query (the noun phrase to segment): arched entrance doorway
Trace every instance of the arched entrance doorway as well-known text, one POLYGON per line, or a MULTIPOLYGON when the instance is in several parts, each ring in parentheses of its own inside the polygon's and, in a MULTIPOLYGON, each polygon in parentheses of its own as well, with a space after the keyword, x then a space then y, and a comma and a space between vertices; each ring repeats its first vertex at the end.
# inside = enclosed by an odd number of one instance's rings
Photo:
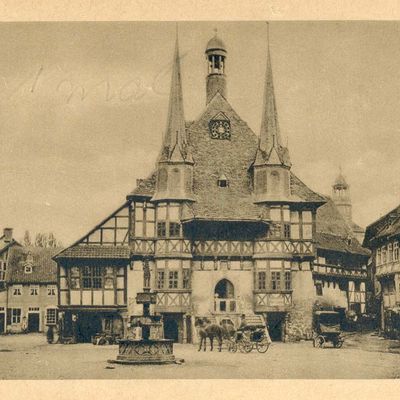
POLYGON ((216 312, 236 312, 236 304, 233 284, 227 279, 222 279, 216 284, 214 292, 215 302, 215 306, 214 308, 216 312))

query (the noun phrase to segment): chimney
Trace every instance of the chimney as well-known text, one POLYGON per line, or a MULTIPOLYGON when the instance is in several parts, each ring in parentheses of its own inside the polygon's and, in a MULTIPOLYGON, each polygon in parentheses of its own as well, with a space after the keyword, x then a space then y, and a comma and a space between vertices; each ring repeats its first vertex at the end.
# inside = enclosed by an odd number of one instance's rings
POLYGON ((4 228, 4 232, 3 230, 4 236, 4 242, 7 243, 11 242, 12 240, 13 232, 13 228, 4 228))

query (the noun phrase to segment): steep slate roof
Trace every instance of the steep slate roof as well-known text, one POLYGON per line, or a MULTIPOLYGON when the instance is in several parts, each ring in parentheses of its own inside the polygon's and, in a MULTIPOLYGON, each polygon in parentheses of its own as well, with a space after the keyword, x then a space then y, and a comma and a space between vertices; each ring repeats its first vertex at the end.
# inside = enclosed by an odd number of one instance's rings
POLYGON ((30 283, 34 284, 47 283, 57 283, 57 264, 53 261, 52 257, 62 249, 58 248, 26 247, 14 247, 10 250, 7 274, 7 281, 10 283, 30 283), (32 273, 25 273, 25 266, 29 254, 33 256, 32 273))
POLYGON ((371 247, 374 241, 378 239, 383 239, 388 237, 400 235, 400 205, 394 209, 390 211, 386 214, 371 224, 366 228, 364 243, 365 246, 371 247))
MULTIPOLYGON (((195 218, 229 220, 254 220, 265 219, 265 207, 253 203, 252 178, 249 169, 254 160, 258 145, 258 138, 243 120, 238 115, 227 101, 221 94, 217 93, 209 103, 201 116, 195 121, 191 123, 188 129, 188 140, 190 149, 194 162, 194 203, 184 208, 183 221, 195 218), (219 140, 210 138, 209 131, 209 120, 222 111, 230 121, 231 127, 231 140, 219 140), (216 183, 220 175, 225 175, 229 182, 229 186, 225 188, 218 187, 216 183)), ((307 187, 301 180, 291 173, 290 178, 291 194, 296 197, 296 201, 323 204, 325 199, 307 187)), ((148 179, 138 180, 138 187, 127 196, 143 196, 150 197, 155 193, 156 179, 155 171, 148 179)))
POLYGON ((15 245, 20 246, 21 246, 15 239, 11 239, 9 242, 5 241, 5 235, 4 235, 0 237, 0 254, 15 245))
POLYGON ((130 251, 128 246, 116 246, 94 245, 76 245, 67 249, 60 254, 56 256, 56 259, 67 258, 80 258, 85 259, 89 258, 114 259, 126 259, 130 257, 130 251))
POLYGON ((251 177, 249 173, 249 168, 254 158, 258 140, 247 124, 243 122, 223 96, 218 92, 209 103, 203 113, 188 129, 189 142, 194 162, 193 175, 194 203, 192 207, 195 217, 215 217, 231 219, 239 219, 243 218, 252 219, 257 218, 260 212, 259 207, 253 204, 251 188, 251 177), (231 140, 226 140, 211 139, 209 132, 209 121, 215 116, 221 112, 230 120, 231 130, 231 140), (228 179, 228 187, 224 188, 218 187, 217 180, 223 173, 228 179))
POLYGON ((367 256, 370 254, 369 250, 361 246, 361 245, 355 237, 351 228, 346 222, 331 199, 327 196, 327 202, 317 210, 316 245, 318 249, 330 250, 367 256))

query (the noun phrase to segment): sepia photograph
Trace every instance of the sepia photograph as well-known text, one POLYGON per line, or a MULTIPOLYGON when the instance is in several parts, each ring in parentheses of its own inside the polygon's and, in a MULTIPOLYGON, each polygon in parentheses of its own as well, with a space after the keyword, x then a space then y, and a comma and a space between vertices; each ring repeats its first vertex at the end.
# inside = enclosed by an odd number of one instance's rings
POLYGON ((400 379, 400 162, 394 149, 400 146, 400 21, 217 21, 0 22, 0 182, 2 190, 0 213, 0 374, 1 380, 142 379, 400 379))

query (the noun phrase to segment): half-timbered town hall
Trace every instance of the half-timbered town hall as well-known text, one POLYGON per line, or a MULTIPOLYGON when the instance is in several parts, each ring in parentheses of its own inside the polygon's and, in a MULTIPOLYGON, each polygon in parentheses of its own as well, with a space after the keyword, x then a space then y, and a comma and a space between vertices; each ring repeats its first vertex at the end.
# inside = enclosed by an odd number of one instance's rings
POLYGON ((158 158, 147 178, 138 180, 137 185, 118 209, 77 242, 57 255, 59 291, 59 309, 63 319, 64 334, 76 335, 78 340, 87 341, 95 332, 123 330, 130 315, 140 314, 143 308, 135 303, 136 294, 143 289, 143 271, 149 268, 152 290, 156 293, 157 301, 151 312, 163 315, 165 336, 183 342, 196 341, 195 319, 206 316, 217 322, 229 318, 236 326, 240 315, 245 314, 247 321, 263 321, 268 324, 272 338, 276 340, 291 340, 309 337, 311 330, 312 311, 317 304, 365 312, 365 287, 368 253, 357 241, 351 226, 332 200, 314 192, 293 173, 289 150, 282 141, 278 121, 269 49, 266 45, 266 67, 265 86, 260 132, 257 136, 230 105, 227 90, 226 66, 229 62, 227 47, 216 34, 206 45, 205 58, 208 68, 206 83, 206 104, 198 119, 190 123, 185 121, 178 40, 175 49, 167 125, 158 158))

